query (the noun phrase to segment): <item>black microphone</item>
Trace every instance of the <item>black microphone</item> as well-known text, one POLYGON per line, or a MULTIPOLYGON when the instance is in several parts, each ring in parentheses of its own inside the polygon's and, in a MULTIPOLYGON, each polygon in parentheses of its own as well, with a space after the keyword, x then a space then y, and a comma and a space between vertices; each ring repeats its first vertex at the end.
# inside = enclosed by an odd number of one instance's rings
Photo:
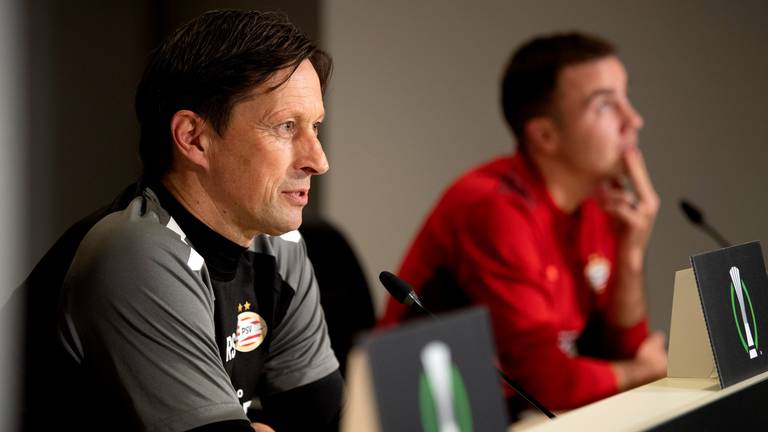
MULTIPOLYGON (((379 275, 379 279, 385 288, 398 302, 411 308, 415 303, 423 312, 425 312, 435 319, 435 315, 425 308, 412 287, 406 282, 392 273, 387 271, 382 271, 379 275)), ((557 417, 532 396, 526 392, 516 383, 510 378, 497 366, 496 369, 501 378, 517 393, 542 413, 551 419, 557 417)))
POLYGON ((420 300, 411 286, 401 279, 392 273, 387 271, 382 271, 379 276, 380 281, 388 292, 400 303, 410 307, 415 304, 423 311, 434 317, 432 313, 426 310, 420 300))
POLYGON ((707 223, 702 212, 690 202, 685 199, 680 199, 680 207, 688 220, 694 225, 701 229, 723 248, 730 247, 731 243, 726 240, 716 229, 707 223))

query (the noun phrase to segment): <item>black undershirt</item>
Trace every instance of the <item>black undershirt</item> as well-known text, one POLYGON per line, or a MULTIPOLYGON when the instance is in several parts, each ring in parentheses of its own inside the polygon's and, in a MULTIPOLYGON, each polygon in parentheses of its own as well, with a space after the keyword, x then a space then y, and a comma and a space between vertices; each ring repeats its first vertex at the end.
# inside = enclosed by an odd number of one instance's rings
POLYGON ((235 276, 239 260, 247 248, 231 241, 213 230, 194 216, 182 205, 176 199, 162 184, 156 183, 150 187, 156 194, 163 208, 167 210, 193 245, 195 249, 204 259, 210 275, 213 280, 224 282, 231 281, 235 276))

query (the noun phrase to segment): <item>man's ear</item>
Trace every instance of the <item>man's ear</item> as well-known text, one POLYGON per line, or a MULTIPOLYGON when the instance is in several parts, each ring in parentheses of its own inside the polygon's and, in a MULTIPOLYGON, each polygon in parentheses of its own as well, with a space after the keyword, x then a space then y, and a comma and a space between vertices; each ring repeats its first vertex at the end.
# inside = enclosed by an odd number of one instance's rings
POLYGON ((558 133, 553 120, 545 116, 540 116, 529 119, 526 123, 525 127, 526 145, 529 150, 533 150, 547 154, 552 154, 557 151, 558 143, 558 133))
POLYGON ((209 146, 210 142, 208 135, 205 131, 206 127, 205 120, 197 114, 189 110, 180 110, 175 113, 172 118, 170 123, 171 133, 175 150, 179 157, 194 165, 207 169, 208 165, 209 146))

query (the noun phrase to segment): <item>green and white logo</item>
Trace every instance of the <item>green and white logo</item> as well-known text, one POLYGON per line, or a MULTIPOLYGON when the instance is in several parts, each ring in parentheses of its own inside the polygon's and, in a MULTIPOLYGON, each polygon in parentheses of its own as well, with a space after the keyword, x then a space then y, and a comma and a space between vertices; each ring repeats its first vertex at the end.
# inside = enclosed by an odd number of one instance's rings
POLYGON ((745 351, 749 356, 751 360, 758 356, 759 343, 758 336, 758 330, 753 307, 747 286, 740 276, 740 271, 738 267, 732 266, 729 272, 731 280, 730 287, 730 296, 733 313, 734 321, 742 345, 745 351), (737 313, 734 294, 738 302, 740 313, 737 313), (747 308, 751 317, 751 327, 748 319, 747 308))
POLYGON ((446 343, 439 341, 433 341, 425 345, 421 352, 421 360, 423 368, 419 381, 419 396, 421 420, 424 432, 473 432, 473 425, 468 395, 459 370, 452 362, 450 350, 446 343))

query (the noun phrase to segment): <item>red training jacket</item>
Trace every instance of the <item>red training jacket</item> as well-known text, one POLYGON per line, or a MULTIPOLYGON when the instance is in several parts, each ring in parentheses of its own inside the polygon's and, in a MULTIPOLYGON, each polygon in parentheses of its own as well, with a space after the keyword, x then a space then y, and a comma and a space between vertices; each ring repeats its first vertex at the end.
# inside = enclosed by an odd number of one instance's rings
MULTIPOLYGON (((577 354, 575 343, 584 330, 590 316, 604 317, 608 292, 613 286, 612 270, 615 257, 615 239, 608 217, 592 198, 586 200, 573 215, 565 214, 556 207, 536 169, 522 154, 495 160, 469 171, 448 188, 416 237, 401 266, 399 276, 414 286, 417 293, 434 278, 438 270, 447 270, 473 303, 485 305, 490 311, 499 362, 503 370, 550 409, 571 409, 617 393, 617 381, 608 360, 577 354)), ((603 325, 596 334, 603 353, 614 359, 631 358, 648 334, 647 320, 629 329, 603 325)), ((402 320, 405 310, 403 306, 390 299, 380 325, 391 325, 402 320)))

